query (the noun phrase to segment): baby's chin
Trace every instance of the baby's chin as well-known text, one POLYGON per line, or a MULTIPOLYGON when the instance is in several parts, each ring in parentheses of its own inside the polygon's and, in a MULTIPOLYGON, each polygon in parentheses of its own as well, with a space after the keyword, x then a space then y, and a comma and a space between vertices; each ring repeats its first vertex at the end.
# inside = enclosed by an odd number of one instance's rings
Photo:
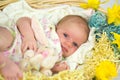
POLYGON ((63 52, 62 55, 64 58, 69 57, 71 55, 67 55, 69 54, 63 52))
POLYGON ((62 52, 62 57, 64 57, 65 59, 66 56, 64 52, 62 52))

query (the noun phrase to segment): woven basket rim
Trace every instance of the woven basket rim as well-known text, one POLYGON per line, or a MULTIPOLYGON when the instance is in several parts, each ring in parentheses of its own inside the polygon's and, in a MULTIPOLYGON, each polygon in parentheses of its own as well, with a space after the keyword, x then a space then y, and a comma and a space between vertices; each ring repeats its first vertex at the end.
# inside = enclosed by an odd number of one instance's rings
MULTIPOLYGON (((79 6, 81 2, 82 3, 86 1, 83 0, 24 0, 33 8, 37 8, 35 9, 42 8, 48 8, 56 6, 61 4, 65 4, 73 6, 79 6)), ((21 0, 1 0, 0 3, 0 10, 4 9, 8 4, 19 1, 21 0)))

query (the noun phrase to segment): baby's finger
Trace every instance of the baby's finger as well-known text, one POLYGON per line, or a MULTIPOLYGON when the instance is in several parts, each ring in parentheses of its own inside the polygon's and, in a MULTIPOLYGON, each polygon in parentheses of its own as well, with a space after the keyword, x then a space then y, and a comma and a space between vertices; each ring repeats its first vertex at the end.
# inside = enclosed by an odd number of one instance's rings
POLYGON ((63 65, 67 65, 67 63, 66 62, 62 62, 63 65))
POLYGON ((36 52, 36 53, 40 54, 38 53, 41 53, 41 49, 39 47, 36 52))
POLYGON ((4 80, 11 80, 11 78, 10 77, 6 77, 8 78, 4 80))
POLYGON ((20 79, 16 76, 13 80, 18 80, 20 79))
POLYGON ((33 50, 33 46, 31 45, 29 45, 28 49, 31 50, 33 50))
POLYGON ((21 46, 21 50, 23 54, 24 52, 24 46, 26 45, 22 44, 21 46))
POLYGON ((19 71, 17 75, 17 77, 21 80, 22 80, 23 76, 22 72, 19 71))
POLYGON ((71 68, 68 66, 66 66, 66 70, 69 70, 71 68))
POLYGON ((10 80, 20 80, 16 77, 18 76, 10 78, 8 79, 10 80))
POLYGON ((4 80, 16 80, 12 77, 6 77, 8 78, 4 80))
POLYGON ((34 44, 33 49, 36 53, 37 51, 37 46, 35 45, 34 44))
POLYGON ((12 79, 10 75, 9 75, 4 76, 3 74, 4 79, 7 80, 11 80, 12 79))
POLYGON ((14 73, 8 77, 8 80, 18 80, 16 73, 14 73))
POLYGON ((29 48, 27 47, 29 46, 26 45, 22 46, 22 53, 26 53, 24 52, 29 48))
POLYGON ((4 77, 5 80, 9 80, 9 78, 8 77, 4 77))
POLYGON ((66 62, 63 62, 64 65, 66 70, 70 69, 69 68, 69 67, 66 62))

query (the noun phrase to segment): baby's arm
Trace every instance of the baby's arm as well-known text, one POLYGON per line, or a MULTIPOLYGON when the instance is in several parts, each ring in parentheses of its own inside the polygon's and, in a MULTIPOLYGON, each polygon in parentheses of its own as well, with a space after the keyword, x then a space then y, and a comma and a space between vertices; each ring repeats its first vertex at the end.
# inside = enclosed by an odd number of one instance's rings
POLYGON ((16 24, 17 24, 17 27, 20 32, 22 36, 22 50, 23 54, 27 49, 30 49, 36 51, 37 49, 37 43, 35 37, 35 36, 31 27, 31 19, 27 17, 23 17, 19 19, 16 24))
POLYGON ((18 79, 22 78, 22 73, 17 65, 11 60, 7 57, 3 55, 4 54, 0 52, 0 73, 5 79, 6 80, 20 80, 18 79))
POLYGON ((59 62, 61 63, 56 63, 52 69, 51 69, 53 73, 57 73, 61 71, 68 70, 69 68, 69 67, 66 62, 59 62))

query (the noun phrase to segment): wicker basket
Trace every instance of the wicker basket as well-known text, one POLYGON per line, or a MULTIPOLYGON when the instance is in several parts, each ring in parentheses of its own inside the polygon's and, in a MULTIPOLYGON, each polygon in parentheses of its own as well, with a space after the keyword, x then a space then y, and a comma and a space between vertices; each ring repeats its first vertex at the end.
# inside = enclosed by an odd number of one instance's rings
MULTIPOLYGON (((26 0, 26 1, 31 7, 36 8, 43 8, 52 7, 56 6, 60 4, 66 4, 76 6, 80 6, 78 5, 82 2, 86 2, 83 0, 26 0)), ((0 8, 1 10, 7 5, 14 2, 18 1, 20 0, 0 0, 0 8)))
MULTIPOLYGON (((33 8, 37 8, 35 9, 41 8, 45 8, 52 7, 62 4, 67 4, 73 6, 79 6, 81 2, 82 3, 83 3, 86 1, 84 0, 26 0, 26 2, 33 8)), ((81 72, 79 71, 74 71, 74 73, 67 72, 63 72, 63 74, 60 73, 58 76, 60 79, 60 77, 63 77, 63 75, 68 77, 71 76, 75 76, 71 79, 69 80, 75 80, 76 76, 77 77, 82 75, 77 75, 81 72)), ((0 0, 0 10, 4 9, 6 5, 7 5, 14 2, 18 1, 20 0, 0 0)), ((91 80, 91 77, 95 76, 91 74, 91 71, 92 67, 93 68, 92 66, 91 69, 90 69, 89 67, 90 70, 89 71, 90 74, 86 73, 88 72, 84 73, 87 74, 86 77, 87 78, 82 80, 91 80), (90 78, 88 77, 91 76, 90 78)), ((43 78, 45 77, 43 76, 42 80, 45 79, 43 80, 54 80, 52 79, 57 80, 58 80, 58 79, 54 77, 58 77, 56 76, 52 77, 54 78, 50 78, 48 79, 47 77, 43 78)), ((91 64, 90 65, 89 63, 86 68, 87 70, 88 68, 89 65, 91 66, 91 64)), ((76 80, 78 80, 84 77, 78 77, 80 78, 76 80)), ((33 79, 28 79, 31 80, 35 80, 33 79)), ((95 61, 92 61, 93 59, 91 61, 92 62, 93 62, 95 61)), ((29 76, 31 75, 32 76, 30 73, 29 76)), ((38 79, 41 80, 41 79, 42 78, 38 79)), ((88 61, 90 62, 90 60, 88 61)))

